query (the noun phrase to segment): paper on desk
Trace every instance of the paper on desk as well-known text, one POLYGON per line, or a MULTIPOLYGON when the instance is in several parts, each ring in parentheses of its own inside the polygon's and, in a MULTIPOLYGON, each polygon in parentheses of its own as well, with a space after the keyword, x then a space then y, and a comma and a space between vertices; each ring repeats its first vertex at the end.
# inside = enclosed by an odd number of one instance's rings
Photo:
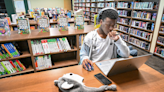
POLYGON ((119 59, 114 59, 105 61, 97 62, 95 63, 102 72, 106 75, 108 74, 108 73, 111 69, 115 63, 117 61, 125 59, 123 58, 117 58, 119 59))

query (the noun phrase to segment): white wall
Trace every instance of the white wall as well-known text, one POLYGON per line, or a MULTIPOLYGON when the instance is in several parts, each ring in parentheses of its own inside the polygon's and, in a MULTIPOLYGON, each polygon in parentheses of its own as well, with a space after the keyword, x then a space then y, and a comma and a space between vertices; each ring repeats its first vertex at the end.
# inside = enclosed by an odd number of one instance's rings
POLYGON ((49 8, 54 7, 59 7, 64 8, 64 0, 27 0, 30 1, 32 10, 34 8, 47 8, 45 7, 49 8))

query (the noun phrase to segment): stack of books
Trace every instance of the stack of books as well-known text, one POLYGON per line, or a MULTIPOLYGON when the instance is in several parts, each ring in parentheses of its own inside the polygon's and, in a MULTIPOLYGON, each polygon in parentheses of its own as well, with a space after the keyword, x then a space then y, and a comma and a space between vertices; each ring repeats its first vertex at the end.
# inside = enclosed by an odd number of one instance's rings
POLYGON ((129 25, 130 23, 130 19, 124 18, 120 18, 120 16, 117 20, 117 23, 126 24, 124 25, 129 25))
POLYGON ((134 35, 141 38, 151 41, 152 35, 152 33, 147 32, 136 29, 134 29, 132 28, 130 32, 131 35, 134 35))
POLYGON ((20 56, 20 54, 16 48, 12 43, 6 43, 4 44, 0 44, 0 60, 3 59, 11 58, 20 56))
POLYGON ((164 47, 164 37, 160 36, 159 36, 157 40, 157 43, 162 44, 164 47))
POLYGON ((134 9, 158 9, 158 3, 156 2, 135 2, 134 5, 134 9))
POLYGON ((149 50, 150 46, 151 45, 147 42, 137 39, 136 38, 130 37, 129 39, 129 43, 130 43, 137 46, 142 48, 146 50, 149 50))
POLYGON ((144 11, 143 12, 139 11, 133 11, 132 15, 134 19, 135 18, 143 19, 150 20, 154 20, 155 21, 157 14, 158 13, 151 13, 144 11))
POLYGON ((131 11, 123 10, 118 10, 118 15, 121 16, 131 16, 131 11))
POLYGON ((130 28, 128 27, 127 27, 117 24, 117 29, 124 32, 129 33, 130 28))
POLYGON ((0 75, 2 75, 14 73, 21 71, 26 70, 26 67, 18 60, 11 60, 7 61, 4 61, 0 62, 0 75))
POLYGON ((148 22, 146 22, 134 20, 133 19, 132 24, 131 26, 136 27, 147 30, 149 30, 153 31, 154 29, 154 23, 148 22))
POLYGON ((59 38, 55 39, 54 37, 54 39, 50 39, 36 40, 32 40, 31 43, 32 47, 33 55, 44 54, 52 53, 55 52, 66 51, 71 50, 71 48, 66 37, 62 37, 64 38, 59 38))
POLYGON ((35 65, 37 70, 42 69, 53 67, 52 66, 51 56, 49 55, 43 55, 45 56, 41 56, 35 57, 35 65))
POLYGON ((156 47, 154 52, 158 55, 162 57, 164 57, 164 48, 158 47, 156 47))

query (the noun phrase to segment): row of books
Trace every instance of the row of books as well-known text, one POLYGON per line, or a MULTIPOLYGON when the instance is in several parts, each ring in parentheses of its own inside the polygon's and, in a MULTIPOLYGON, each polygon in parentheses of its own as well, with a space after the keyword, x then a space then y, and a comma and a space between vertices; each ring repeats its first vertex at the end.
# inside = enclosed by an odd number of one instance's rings
POLYGON ((134 20, 133 19, 132 24, 131 26, 136 27, 147 30, 149 30, 153 31, 154 29, 154 23, 148 22, 146 22, 134 20))
POLYGON ((92 3, 91 6, 92 7, 96 7, 98 5, 96 3, 92 3))
POLYGON ((157 13, 151 13, 144 11, 143 12, 139 11, 133 11, 132 16, 134 17, 132 18, 137 18, 149 20, 154 20, 154 22, 157 16, 157 13))
POLYGON ((45 54, 56 52, 64 51, 71 50, 71 48, 68 41, 66 37, 62 37, 64 38, 59 38, 55 39, 54 37, 54 39, 50 39, 36 40, 32 40, 31 43, 32 47, 33 55, 42 54, 46 53, 45 54))
POLYGON ((117 8, 133 8, 133 2, 118 2, 117 8))
POLYGON ((163 44, 164 46, 164 37, 160 36, 159 36, 157 40, 157 42, 163 44))
POLYGON ((137 39, 133 37, 130 37, 129 39, 129 43, 130 43, 137 46, 146 50, 149 50, 150 46, 151 45, 147 42, 137 39))
POLYGON ((130 19, 126 18, 120 18, 120 16, 117 20, 117 24, 118 23, 129 25, 130 23, 130 19))
POLYGON ((97 10, 97 8, 91 8, 91 12, 96 12, 97 10))
POLYGON ((164 57, 164 48, 158 47, 159 46, 156 47, 154 52, 162 57, 164 57))
POLYGON ((164 22, 164 13, 162 17, 162 22, 164 22))
POLYGON ((129 33, 130 28, 128 27, 127 27, 117 24, 117 29, 121 30, 119 31, 125 31, 123 32, 129 33))
MULTIPOLYGON (((90 7, 90 3, 86 3, 86 7, 90 7)), ((84 4, 84 6, 85 6, 85 5, 84 4)))
POLYGON ((52 67, 51 55, 43 55, 45 56, 41 56, 35 57, 35 65, 37 70, 42 69, 48 68, 52 67))
POLYGON ((134 5, 134 9, 158 9, 158 3, 156 2, 135 2, 134 5))
POLYGON ((84 39, 86 35, 87 34, 83 34, 79 36, 79 46, 81 47, 83 43, 84 39))
POLYGON ((120 34, 121 38, 126 41, 128 41, 128 38, 129 36, 125 34, 120 34))
POLYGON ((8 61, 4 61, 0 62, 0 77, 2 75, 14 73, 21 71, 26 70, 26 67, 19 61, 21 60, 10 60, 8 61))
POLYGON ((134 35, 141 38, 146 39, 150 41, 151 41, 152 35, 152 33, 150 33, 136 29, 131 28, 130 34, 134 35))
POLYGON ((97 3, 97 7, 104 7, 104 3, 97 3))
MULTIPOLYGON (((85 6, 85 3, 79 3, 79 6, 85 6)), ((87 4, 86 5, 87 7, 87 4)))
POLYGON ((160 30, 158 31, 163 32, 164 32, 164 26, 160 26, 160 30))
POLYGON ((20 56, 20 54, 16 48, 12 43, 6 43, 4 44, 0 44, 0 60, 3 59, 11 58, 20 56))
POLYGON ((115 2, 109 2, 111 3, 106 3, 106 7, 111 7, 115 8, 116 6, 115 2))
POLYGON ((118 10, 118 15, 121 16, 131 16, 131 11, 123 10, 118 10))

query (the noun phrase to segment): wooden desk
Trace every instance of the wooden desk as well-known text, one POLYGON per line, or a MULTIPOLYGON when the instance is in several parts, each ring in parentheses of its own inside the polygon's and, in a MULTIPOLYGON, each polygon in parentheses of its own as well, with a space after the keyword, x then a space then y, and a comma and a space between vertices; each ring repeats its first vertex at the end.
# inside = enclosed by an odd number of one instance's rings
MULTIPOLYGON (((36 21, 32 20, 29 20, 30 26, 33 26, 31 25, 35 26, 35 29, 37 29, 37 25, 38 25, 36 21)), ((13 31, 13 27, 16 27, 18 25, 15 23, 11 23, 9 26, 11 30, 12 31, 13 31)), ((56 24, 57 24, 57 21, 53 21, 51 18, 49 23, 51 24, 49 25, 56 24)), ((72 18, 68 20, 68 23, 74 23, 74 18, 72 18)), ((90 25, 90 19, 86 19, 85 17, 84 22, 87 22, 88 25, 90 25)))
MULTIPOLYGON (((81 76, 84 77, 84 82, 86 86, 91 87, 99 87, 103 85, 93 76, 96 74, 102 72, 96 67, 98 66, 94 65, 95 70, 91 72, 89 72, 83 69, 81 65, 77 65, 70 67, 57 69, 41 72, 12 77, 8 78, 0 79, 0 92, 43 92, 58 92, 58 87, 55 86, 53 81, 56 80, 64 74, 72 72, 81 76)), ((115 83, 117 86, 117 91, 120 92, 163 92, 164 90, 164 75, 163 75, 155 70, 144 64, 145 65, 141 66, 139 70, 137 70, 125 73, 110 77, 110 81, 111 79, 114 85, 115 83)), ((108 91, 111 92, 113 91, 108 91)))

